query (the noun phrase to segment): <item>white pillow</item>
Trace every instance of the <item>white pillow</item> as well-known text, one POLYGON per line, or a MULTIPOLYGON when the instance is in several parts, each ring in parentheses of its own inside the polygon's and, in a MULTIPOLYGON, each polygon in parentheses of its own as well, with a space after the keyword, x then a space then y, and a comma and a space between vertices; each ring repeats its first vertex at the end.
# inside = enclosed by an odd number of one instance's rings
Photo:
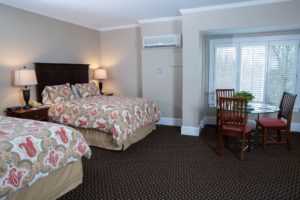
POLYGON ((45 105, 51 105, 52 103, 48 94, 48 92, 46 88, 46 86, 43 90, 41 96, 42 94, 42 103, 45 105))
POLYGON ((71 85, 72 92, 75 97, 75 99, 79 99, 80 97, 76 86, 75 85, 71 85))

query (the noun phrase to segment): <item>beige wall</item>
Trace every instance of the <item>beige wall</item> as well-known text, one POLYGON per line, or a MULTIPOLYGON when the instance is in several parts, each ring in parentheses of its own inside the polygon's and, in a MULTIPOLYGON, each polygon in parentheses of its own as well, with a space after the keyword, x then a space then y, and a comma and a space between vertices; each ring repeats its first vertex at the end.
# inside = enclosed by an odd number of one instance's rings
MULTIPOLYGON (((108 68, 108 74, 109 78, 104 83, 104 92, 112 92, 117 95, 121 95, 138 97, 142 96, 157 101, 162 111, 162 117, 181 118, 182 92, 182 54, 181 49, 169 48, 159 49, 143 50, 143 56, 141 45, 142 36, 156 35, 181 34, 181 21, 142 24, 140 27, 100 32, 46 17, 6 6, 0 4, 0 40, 3 41, 0 47, 0 77, 1 88, 0 95, 3 97, 0 106, 1 112, 8 106, 22 105, 23 103, 21 88, 13 86, 12 80, 12 71, 25 65, 29 68, 34 68, 33 62, 47 62, 86 63, 91 64, 92 69, 101 66, 108 68), (155 66, 162 68, 162 74, 156 74, 155 66), (142 58, 146 61, 142 63, 142 58)), ((31 95, 32 99, 36 99, 35 87, 31 86, 31 95)), ((89 77, 92 79, 92 72, 89 77)))
MULTIPOLYGON (((1 114, 5 108, 9 106, 21 105, 23 104, 21 88, 13 86, 12 71, 25 65, 29 68, 33 68, 33 62, 47 62, 86 63, 91 65, 91 67, 98 67, 100 64, 100 32, 56 20, 27 12, 0 4, 0 78, 0 109, 1 114)), ((35 87, 33 85, 31 92, 32 99, 36 99, 35 87)))
POLYGON ((117 95, 139 97, 142 95, 141 65, 140 60, 141 56, 140 51, 140 27, 135 27, 137 28, 132 28, 116 30, 106 31, 101 32, 101 66, 107 69, 108 73, 108 80, 105 80, 103 86, 104 84, 103 92, 112 92, 117 95))
POLYGON ((139 27, 116 30, 106 31, 101 32, 101 65, 108 69, 109 79, 104 82, 104 92, 113 92, 117 95, 134 96, 143 97, 156 101, 162 112, 162 117, 175 118, 181 118, 182 108, 182 53, 181 48, 159 48, 143 49, 141 42, 144 36, 166 35, 173 34, 181 34, 181 21, 174 21, 170 22, 165 22, 147 23, 143 24, 139 27), (160 69, 161 73, 156 72, 160 69))
MULTIPOLYGON (((296 28, 300 27, 300 0, 294 0, 292 1, 265 5, 218 10, 183 14, 183 39, 184 39, 183 54, 183 126, 190 127, 198 127, 201 119, 207 114, 207 98, 208 88, 205 83, 208 67, 203 58, 205 55, 204 51, 205 47, 205 41, 203 38, 203 33, 212 32, 220 32, 229 30, 248 32, 246 31, 262 30, 266 31, 270 30, 296 28)), ((299 112, 293 116, 295 122, 300 122, 299 112)))
MULTIPOLYGON (((158 105, 162 113, 162 117, 171 118, 177 118, 181 119, 182 115, 182 48, 150 48, 144 49, 143 47, 142 52, 142 89, 143 97, 154 100, 158 105)), ((172 21, 168 22, 145 23, 141 25, 141 37, 148 36, 166 35, 175 34, 181 34, 182 26, 181 21, 172 21)))
MULTIPOLYGON (((179 21, 148 23, 141 24, 141 27, 101 32, 85 28, 5 6, 0 4, 0 94, 2 99, 0 103, 0 110, 4 111, 5 107, 23 104, 21 90, 20 88, 13 86, 12 71, 25 65, 29 68, 33 68, 33 62, 58 62, 89 63, 93 69, 99 66, 107 67, 109 79, 104 82, 104 92, 113 92, 118 95, 135 96, 142 96, 156 101, 161 109, 163 117, 183 119, 183 126, 192 127, 198 127, 201 119, 205 116, 212 116, 214 113, 207 109, 208 77, 208 70, 206 41, 203 35, 219 32, 249 32, 261 30, 267 31, 300 27, 300 1, 295 0, 288 2, 257 6, 183 14, 183 20, 179 21), (175 34, 183 34, 183 48, 164 48, 142 49, 141 44, 142 36, 149 36, 175 34), (183 60, 183 68, 181 56, 183 60)), ((293 122, 300 123, 300 113, 294 113, 293 122)), ((33 100, 36 96, 35 88, 31 86, 33 100)))

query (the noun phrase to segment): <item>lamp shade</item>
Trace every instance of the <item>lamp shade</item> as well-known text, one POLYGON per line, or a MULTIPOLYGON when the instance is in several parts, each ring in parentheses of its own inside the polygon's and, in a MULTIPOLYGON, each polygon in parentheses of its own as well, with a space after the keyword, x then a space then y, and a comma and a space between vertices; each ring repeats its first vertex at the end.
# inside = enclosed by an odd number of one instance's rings
POLYGON ((18 69, 20 70, 15 70, 14 74, 15 76, 15 85, 17 86, 21 86, 36 85, 37 83, 36 75, 34 70, 30 69, 18 69))
POLYGON ((107 74, 106 70, 102 68, 97 68, 99 69, 95 69, 94 74, 94 79, 101 80, 107 79, 107 74))

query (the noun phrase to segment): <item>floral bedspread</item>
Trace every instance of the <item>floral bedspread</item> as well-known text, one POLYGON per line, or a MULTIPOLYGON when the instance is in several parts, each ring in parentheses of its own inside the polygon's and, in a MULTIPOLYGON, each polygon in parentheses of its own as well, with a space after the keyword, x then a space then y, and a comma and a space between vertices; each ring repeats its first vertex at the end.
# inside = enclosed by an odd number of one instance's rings
POLYGON ((56 170, 66 165, 81 158, 83 155, 90 158, 91 154, 91 150, 80 133, 72 128, 62 125, 38 121, 0 116, 0 195, 0 199, 6 199, 8 195, 25 187, 25 186, 29 186, 39 179, 48 175, 52 171, 56 170))
POLYGON ((50 120, 66 125, 81 128, 90 128, 97 129, 103 132, 111 133, 117 145, 121 146, 133 133, 138 128, 154 122, 158 121, 160 117, 160 111, 153 101, 142 98, 111 96, 107 96, 99 95, 101 96, 96 96, 68 101, 56 104, 50 107, 48 113, 50 120))

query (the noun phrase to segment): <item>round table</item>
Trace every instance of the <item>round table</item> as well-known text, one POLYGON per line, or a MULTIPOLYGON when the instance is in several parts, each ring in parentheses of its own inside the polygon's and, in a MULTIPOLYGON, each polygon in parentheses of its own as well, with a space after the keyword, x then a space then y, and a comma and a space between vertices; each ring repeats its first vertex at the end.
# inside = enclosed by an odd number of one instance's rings
POLYGON ((259 114, 273 113, 279 111, 279 108, 277 106, 273 106, 268 104, 262 103, 250 103, 249 106, 249 113, 254 114, 258 114, 258 118, 259 118, 259 114))

